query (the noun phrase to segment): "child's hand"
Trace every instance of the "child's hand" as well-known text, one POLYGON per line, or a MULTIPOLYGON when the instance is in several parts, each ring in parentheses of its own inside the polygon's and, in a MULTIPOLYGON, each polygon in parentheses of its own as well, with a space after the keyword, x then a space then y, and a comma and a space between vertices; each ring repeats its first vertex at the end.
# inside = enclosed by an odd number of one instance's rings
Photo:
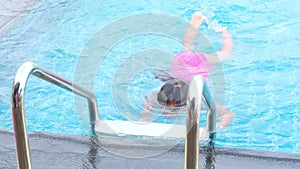
POLYGON ((226 127, 222 124, 218 123, 216 125, 216 129, 222 129, 226 127))
POLYGON ((143 110, 145 111, 139 112, 141 113, 141 117, 140 121, 151 121, 151 116, 152 112, 148 110, 143 110))
POLYGON ((207 19, 203 14, 199 12, 195 12, 192 16, 191 22, 190 23, 197 28, 199 28, 201 25, 203 21, 207 19))
POLYGON ((228 39, 230 38, 231 40, 231 34, 228 32, 226 27, 225 26, 222 30, 222 37, 228 39))
POLYGON ((145 102, 144 101, 143 106, 146 110, 153 110, 152 106, 147 102, 145 102))

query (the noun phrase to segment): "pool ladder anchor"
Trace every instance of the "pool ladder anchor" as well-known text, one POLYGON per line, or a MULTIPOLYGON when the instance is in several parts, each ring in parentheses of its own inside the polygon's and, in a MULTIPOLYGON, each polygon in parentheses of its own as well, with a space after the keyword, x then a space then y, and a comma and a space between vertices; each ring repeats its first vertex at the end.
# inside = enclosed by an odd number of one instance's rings
MULTIPOLYGON (((90 124, 92 129, 92 133, 95 134, 95 126, 98 120, 98 115, 97 100, 94 94, 84 88, 56 75, 48 70, 42 68, 31 62, 27 62, 22 65, 18 69, 13 82, 11 93, 11 100, 10 98, 12 112, 17 154, 18 166, 19 169, 31 169, 31 164, 29 147, 24 106, 24 97, 27 80, 32 73, 33 75, 72 92, 87 99, 88 100, 88 104, 90 120, 90 124)), ((188 110, 187 114, 186 129, 185 156, 185 169, 198 169, 199 139, 199 124, 201 105, 202 99, 208 108, 207 119, 207 128, 209 135, 213 134, 215 132, 216 120, 216 109, 208 88, 205 81, 202 76, 198 75, 192 78, 189 88, 187 102, 187 106, 188 110)))

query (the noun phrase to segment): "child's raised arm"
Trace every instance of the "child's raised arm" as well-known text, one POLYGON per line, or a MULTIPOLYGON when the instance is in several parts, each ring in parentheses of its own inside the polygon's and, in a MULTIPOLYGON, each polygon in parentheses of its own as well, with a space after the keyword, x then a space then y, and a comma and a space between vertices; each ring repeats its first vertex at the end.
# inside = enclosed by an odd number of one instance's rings
POLYGON ((190 22, 190 24, 185 33, 182 40, 182 43, 184 47, 184 51, 192 51, 194 47, 194 43, 196 36, 197 35, 199 31, 199 27, 201 26, 203 22, 206 18, 207 17, 203 16, 200 12, 195 12, 192 16, 192 18, 190 22))
POLYGON ((222 46, 219 52, 218 52, 211 54, 207 54, 205 55, 209 62, 213 64, 221 62, 227 59, 231 58, 232 54, 233 47, 233 43, 231 34, 224 28, 222 31, 222 46))

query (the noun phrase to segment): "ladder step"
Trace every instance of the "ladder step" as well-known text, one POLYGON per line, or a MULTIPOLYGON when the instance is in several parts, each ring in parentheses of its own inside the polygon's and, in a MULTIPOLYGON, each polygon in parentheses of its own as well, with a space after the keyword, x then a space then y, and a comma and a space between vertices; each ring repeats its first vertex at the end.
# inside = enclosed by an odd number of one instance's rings
MULTIPOLYGON (((118 138, 122 137, 129 138, 149 138, 147 137, 158 139, 176 140, 180 139, 184 139, 186 135, 186 125, 176 124, 154 123, 135 121, 108 120, 98 120, 95 126, 95 131, 98 136, 103 137, 114 137, 118 138)), ((200 128, 199 133, 199 141, 205 141, 209 139, 209 135, 206 128, 200 128)))

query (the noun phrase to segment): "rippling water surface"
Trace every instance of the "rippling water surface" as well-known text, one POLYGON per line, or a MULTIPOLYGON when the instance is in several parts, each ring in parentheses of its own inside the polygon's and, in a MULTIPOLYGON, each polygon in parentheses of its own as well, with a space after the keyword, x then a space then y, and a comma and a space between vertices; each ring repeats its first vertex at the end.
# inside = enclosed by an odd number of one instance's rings
MULTIPOLYGON (((264 0, 253 0, 249 1, 235 0, 228 2, 217 0, 182 2, 178 0, 170 2, 142 1, 127 1, 121 2, 113 0, 108 2, 98 1, 41 1, 30 11, 9 31, 0 40, 0 73, 0 128, 12 129, 11 114, 9 102, 11 86, 14 74, 19 66, 26 61, 32 61, 72 81, 80 53, 91 38, 100 30, 106 26, 122 18, 147 12, 168 14, 179 18, 188 21, 192 13, 199 10, 208 17, 211 22, 220 25, 224 25, 232 34, 234 42, 233 58, 221 64, 225 79, 225 89, 217 92, 226 94, 224 104, 237 115, 231 126, 218 131, 216 145, 221 146, 285 152, 300 153, 300 109, 300 86, 298 82, 300 78, 300 38, 299 23, 300 15, 297 9, 300 5, 300 1, 294 0, 283 1, 279 0, 268 1, 264 0)), ((39 131, 78 134, 86 134, 80 123, 85 123, 86 112, 75 112, 72 94, 31 76, 28 81, 25 99, 27 124, 30 131, 39 131)), ((126 119, 114 107, 114 101, 112 95, 113 78, 118 68, 124 59, 140 51, 151 49, 159 49, 174 54, 181 50, 181 45, 179 41, 163 35, 145 33, 122 40, 114 45, 105 55, 96 72, 94 90, 97 96, 99 110, 103 119, 126 119)), ((149 70, 143 70, 133 75, 128 87, 129 99, 133 106, 132 114, 138 113, 145 94, 161 85, 159 81, 154 79, 149 70)), ((214 49, 218 49, 221 44, 220 36, 210 28, 213 26, 204 24, 201 29, 214 49)), ((164 122, 164 118, 157 121, 164 122)))

